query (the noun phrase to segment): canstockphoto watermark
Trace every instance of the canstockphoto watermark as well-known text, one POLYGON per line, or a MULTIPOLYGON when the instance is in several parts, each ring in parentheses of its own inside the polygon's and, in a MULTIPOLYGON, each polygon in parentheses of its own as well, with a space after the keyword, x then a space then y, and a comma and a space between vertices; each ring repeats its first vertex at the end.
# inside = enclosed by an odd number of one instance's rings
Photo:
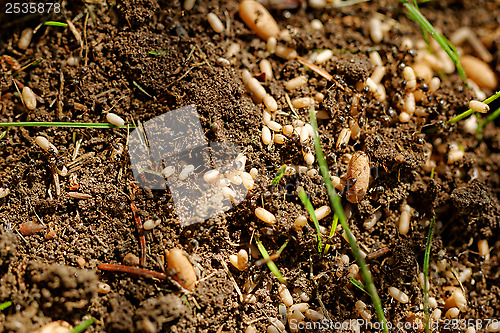
MULTIPOLYGON (((196 106, 190 105, 185 107, 179 108, 153 118, 131 132, 129 138, 129 154, 134 177, 139 187, 155 190, 169 190, 181 225, 187 225, 203 221, 229 210, 244 200, 249 193, 244 184, 233 181, 245 168, 241 158, 245 159, 240 148, 231 142, 208 142, 204 134, 196 106), (217 170, 221 176, 214 182, 205 181, 204 175, 212 170, 217 170)), ((304 186, 301 178, 304 174, 299 167, 287 166, 295 169, 295 173, 286 175, 278 184, 269 188, 270 191, 278 191, 288 196, 296 196, 297 186, 304 186)), ((320 191, 324 189, 323 178, 319 175, 320 185, 306 191, 312 196, 319 195, 313 191, 320 191)), ((353 177, 338 194, 343 195, 357 180, 353 177)), ((274 178, 278 169, 269 168, 263 172, 269 178, 274 178)), ((374 178, 378 177, 378 168, 372 168, 371 173, 374 178)))
MULTIPOLYGON (((356 331, 361 329, 366 330, 376 330, 374 331, 382 330, 383 327, 381 322, 373 321, 369 321, 359 318, 361 319, 354 319, 343 321, 335 321, 324 319, 323 320, 314 322, 310 321, 300 321, 296 319, 290 319, 289 324, 291 330, 319 330, 352 331, 352 330, 356 331)), ((416 331, 423 330, 422 322, 418 321, 413 322, 399 322, 395 324, 391 322, 386 322, 385 324, 389 330, 393 328, 416 331)), ((433 330, 437 329, 438 322, 431 322, 430 328, 433 330)))
POLYGON ((206 220, 228 210, 242 201, 247 196, 248 190, 241 184, 231 184, 230 192, 223 180, 214 186, 203 179, 203 175, 208 171, 216 169, 227 175, 242 167, 237 164, 237 156, 242 156, 239 147, 229 142, 208 142, 203 132, 195 105, 189 105, 158 116, 144 123, 142 127, 136 129, 129 135, 129 154, 134 177, 140 187, 155 190, 169 190, 171 194, 176 210, 181 225, 187 225, 206 220))

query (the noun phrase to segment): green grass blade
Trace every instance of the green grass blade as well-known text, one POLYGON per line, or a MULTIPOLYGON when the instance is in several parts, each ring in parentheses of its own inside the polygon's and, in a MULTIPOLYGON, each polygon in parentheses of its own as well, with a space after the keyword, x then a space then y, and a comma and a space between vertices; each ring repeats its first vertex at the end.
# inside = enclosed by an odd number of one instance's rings
POLYGON ((11 306, 12 304, 12 302, 10 301, 6 301, 8 302, 5 302, 1 304, 0 305, 0 311, 1 311, 11 306))
POLYGON ((5 132, 4 130, 0 136, 0 140, 4 138, 6 136, 7 130, 5 130, 5 132))
POLYGON ((430 223, 429 227, 429 231, 425 250, 423 267, 424 279, 424 286, 423 290, 425 322, 425 332, 430 333, 429 324, 429 315, 430 317, 429 308, 429 266, 431 245, 434 226, 436 219, 435 215, 430 223))
POLYGON ((279 182, 282 178, 286 169, 286 165, 283 165, 279 170, 275 178, 272 180, 271 185, 272 186, 273 186, 279 183, 279 182))
POLYGON ((70 329, 69 333, 79 333, 84 331, 95 322, 95 318, 91 318, 86 320, 80 324, 76 326, 71 330, 70 329))
POLYGON ((120 126, 116 126, 109 123, 83 123, 61 122, 14 122, 12 123, 0 123, 0 127, 60 127, 83 128, 128 128, 136 128, 132 125, 120 126))
MULTIPOLYGON (((468 109, 468 110, 455 117, 450 120, 447 121, 446 124, 451 124, 459 121, 465 118, 466 118, 475 112, 471 109, 468 109)), ((500 90, 493 95, 484 100, 483 103, 488 104, 500 97, 500 90)))
POLYGON ((47 21, 43 23, 43 25, 52 26, 65 27, 69 25, 67 23, 52 21, 47 21))
MULTIPOLYGON (((281 283, 285 284, 287 282, 286 281, 279 270, 275 264, 275 263, 271 260, 266 263, 268 267, 273 274, 281 283)), ((262 243, 256 235, 256 244, 261 254, 264 259, 268 259, 269 255, 267 251, 262 243)))
POLYGON ((363 279, 365 283, 365 287, 371 296, 372 302, 378 317, 379 321, 382 325, 382 332, 389 333, 381 302, 376 289, 369 269, 364 259, 361 254, 354 237, 348 225, 340 199, 331 183, 328 167, 322 151, 321 145, 318 133, 318 128, 314 108, 310 108, 310 121, 314 131, 314 140, 316 155, 325 184, 331 205, 337 215, 349 242, 352 251, 360 268, 363 279))
POLYGON ((153 96, 151 95, 142 87, 135 81, 132 81, 133 85, 135 86, 142 92, 146 95, 151 98, 153 98, 153 96))
POLYGON ((307 195, 303 188, 300 188, 298 192, 299 197, 301 200, 306 209, 314 223, 317 232, 318 246, 318 253, 321 253, 322 248, 321 235, 320 229, 319 226, 319 222, 315 214, 314 208, 313 208, 312 204, 307 196, 307 195))
MULTIPOLYGON (((330 230, 329 239, 333 237, 336 231, 338 223, 338 217, 335 213, 330 230)), ((324 251, 324 254, 326 254, 330 248, 331 247, 330 244, 326 244, 324 251)))
POLYGON ((168 52, 166 51, 148 51, 149 54, 154 55, 168 55, 168 52))
POLYGON ((443 49, 453 61, 461 78, 467 83, 467 78, 460 63, 460 61, 457 50, 449 40, 443 35, 438 33, 432 25, 421 13, 419 9, 415 6, 409 3, 405 0, 401 0, 404 6, 406 7, 410 14, 410 18, 418 23, 421 27, 421 28, 429 33, 443 49))
POLYGON ((367 294, 367 295, 371 295, 370 294, 365 288, 363 284, 357 280, 351 277, 350 276, 349 280, 352 284, 363 292, 367 294))
POLYGON ((500 116, 500 108, 499 108, 492 113, 482 122, 478 126, 476 130, 478 132, 480 132, 486 125, 500 116))
POLYGON ((278 255, 279 256, 286 247, 288 244, 290 240, 291 239, 287 239, 284 244, 280 247, 276 253, 276 255, 278 255))

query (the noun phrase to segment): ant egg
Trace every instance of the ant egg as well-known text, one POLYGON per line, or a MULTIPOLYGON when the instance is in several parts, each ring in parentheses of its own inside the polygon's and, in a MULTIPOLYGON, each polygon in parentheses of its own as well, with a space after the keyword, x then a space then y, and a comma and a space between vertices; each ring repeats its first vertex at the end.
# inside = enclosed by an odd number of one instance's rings
POLYGON ((44 137, 42 136, 37 136, 35 140, 36 143, 44 150, 49 153, 52 151, 54 154, 58 154, 58 152, 57 148, 44 137))
POLYGON ((405 235, 409 232, 410 226, 411 211, 411 207, 406 204, 401 207, 401 213, 399 221, 399 226, 398 230, 401 235, 405 235))
POLYGON ((275 132, 280 132, 282 128, 282 126, 278 123, 274 121, 271 121, 266 124, 270 130, 271 130, 275 132))
POLYGON ((242 180, 243 186, 248 190, 252 190, 254 187, 254 180, 251 174, 249 173, 243 172, 240 176, 242 180))
POLYGON ((264 144, 267 145, 271 143, 272 139, 272 134, 270 130, 267 126, 263 126, 262 131, 262 139, 264 144))
POLYGON ((277 144, 284 144, 286 140, 286 137, 284 135, 276 133, 275 135, 274 133, 274 142, 277 144))
POLYGON ((194 7, 196 0, 185 0, 183 6, 184 9, 188 11, 192 9, 194 7))
POLYGON ((252 77, 248 80, 248 87, 257 98, 262 101, 265 97, 266 97, 267 93, 265 89, 262 85, 256 78, 252 77))
POLYGON ((257 169, 256 168, 251 168, 253 169, 250 169, 249 173, 252 177, 254 181, 258 176, 259 173, 257 169))
POLYGON ((282 130, 283 134, 288 136, 292 134, 293 134, 293 126, 291 125, 286 125, 284 126, 283 126, 282 130))
POLYGON ((302 229, 307 223, 307 219, 305 216, 301 215, 295 219, 293 226, 292 226, 295 231, 298 231, 302 229))
POLYGON ((316 311, 311 309, 308 309, 304 311, 304 315, 308 318, 313 321, 320 321, 324 319, 324 315, 319 312, 316 311))
POLYGON ((240 52, 241 48, 240 44, 238 43, 234 43, 229 46, 225 55, 225 58, 229 59, 230 58, 236 55, 240 52))
POLYGON ((194 166, 192 165, 186 165, 182 171, 180 172, 179 176, 179 180, 184 180, 189 177, 189 176, 194 170, 194 166))
POLYGON ((308 78, 307 76, 303 76, 303 75, 294 78, 286 82, 285 87, 285 89, 289 90, 293 90, 305 85, 306 83, 307 85, 308 78))
POLYGON ((220 33, 224 31, 224 26, 222 22, 217 15, 213 13, 209 13, 207 16, 207 19, 212 28, 216 33, 220 33))
POLYGON ((27 28, 22 31, 18 44, 19 49, 24 50, 26 50, 31 42, 33 35, 33 29, 29 28, 27 28))
POLYGON ((10 189, 8 188, 0 188, 0 198, 6 197, 9 193, 10 195, 10 189))
POLYGON ((300 133, 300 143, 304 144, 305 143, 308 141, 309 137, 309 131, 305 126, 301 128, 300 133))
POLYGON ((229 258, 230 263, 236 268, 241 271, 243 271, 247 269, 248 261, 248 254, 246 250, 242 249, 237 253, 239 254, 235 255, 230 255, 229 258))
POLYGON ((22 90, 22 98, 26 106, 29 110, 33 110, 36 108, 37 102, 36 97, 33 91, 29 87, 25 86, 22 90))
POLYGON ((407 303, 409 302, 409 298, 405 293, 398 289, 394 287, 390 287, 389 290, 389 295, 399 302, 402 303, 407 303))
MULTIPOLYGON (((385 75, 386 71, 386 68, 383 66, 377 66, 370 77, 372 81, 376 83, 377 84, 379 84, 385 75)), ((416 82, 415 83, 416 85, 416 82)))
POLYGON ((268 82, 272 80, 273 78, 273 73, 272 66, 269 60, 265 59, 264 59, 259 63, 261 72, 265 74, 265 81, 268 82))
POLYGON ((292 306, 293 302, 293 299, 290 292, 286 286, 282 284, 280 284, 280 286, 278 288, 278 292, 283 303, 286 307, 288 307, 292 306))
POLYGON ((338 137, 336 145, 336 149, 340 149, 338 148, 345 149, 346 146, 347 147, 351 134, 351 130, 348 128, 343 128, 338 137))
POLYGON ((291 60, 296 58, 297 57, 297 53, 295 49, 287 47, 283 45, 277 45, 276 47, 275 54, 281 58, 285 59, 286 60, 291 60))
POLYGON ((120 127, 125 125, 125 121, 119 116, 113 113, 109 112, 108 112, 106 116, 106 120, 113 125, 120 127))
POLYGON ((330 206, 326 205, 315 210, 314 212, 318 221, 324 218, 330 214, 331 210, 330 206))
POLYGON ((203 178, 206 182, 211 183, 216 181, 219 175, 219 171, 215 169, 207 171, 204 175, 203 178))
POLYGON ((370 31, 370 36, 373 42, 376 43, 380 43, 383 39, 383 33, 382 24, 381 20, 375 17, 372 17, 369 21, 368 23, 370 31))
POLYGON ((276 221, 276 219, 275 215, 263 208, 261 207, 259 207, 255 209, 255 214, 259 219, 268 224, 274 224, 276 221))
POLYGON ((490 110, 490 107, 486 104, 482 102, 475 100, 471 100, 469 103, 469 108, 475 112, 486 113, 490 110))
POLYGON ((301 98, 297 98, 291 101, 294 108, 303 108, 308 107, 314 103, 314 99, 313 99, 309 97, 305 97, 301 98))
POLYGON ((273 96, 266 94, 266 95, 263 99, 263 101, 267 109, 272 112, 277 111, 278 107, 277 103, 273 96))
POLYGON ((315 159, 314 154, 311 153, 311 152, 304 154, 304 159, 305 161, 308 165, 312 165, 314 163, 315 159))

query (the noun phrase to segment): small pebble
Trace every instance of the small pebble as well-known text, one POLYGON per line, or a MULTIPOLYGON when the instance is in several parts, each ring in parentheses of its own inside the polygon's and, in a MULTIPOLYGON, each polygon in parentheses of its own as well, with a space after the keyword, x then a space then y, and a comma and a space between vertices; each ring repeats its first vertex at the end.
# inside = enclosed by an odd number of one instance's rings
POLYGON ((20 225, 19 230, 20 232, 23 236, 32 235, 42 231, 48 228, 44 225, 32 222, 25 222, 20 225))
POLYGON ((108 294, 111 290, 111 288, 109 284, 103 282, 99 282, 98 285, 97 292, 101 294, 108 294))
POLYGON ((78 257, 76 260, 77 263, 80 268, 83 268, 85 266, 86 262, 84 258, 82 257, 78 257))
POLYGON ((140 262, 140 261, 139 257, 132 253, 128 253, 123 259, 123 263, 126 265, 131 266, 139 266, 140 262))

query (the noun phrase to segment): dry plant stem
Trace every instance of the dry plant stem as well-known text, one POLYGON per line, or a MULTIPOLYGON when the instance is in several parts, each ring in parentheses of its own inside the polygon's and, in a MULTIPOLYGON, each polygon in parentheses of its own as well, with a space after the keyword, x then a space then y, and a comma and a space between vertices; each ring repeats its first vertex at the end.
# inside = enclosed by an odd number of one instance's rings
POLYGON ((118 272, 122 272, 134 275, 141 276, 163 280, 166 280, 167 276, 163 273, 145 269, 122 265, 120 264, 100 264, 96 267, 101 270, 108 271, 118 272))
POLYGON ((379 320, 382 325, 383 332, 389 333, 381 302, 376 289, 370 272, 366 263, 361 254, 354 237, 349 227, 341 204, 340 199, 331 183, 331 181, 327 165, 322 150, 318 132, 318 128, 314 108, 310 108, 310 122, 314 129, 314 141, 317 159, 325 184, 331 205, 337 215, 351 247, 353 253, 361 269, 361 273, 364 281, 366 290, 370 293, 371 298, 379 320))
POLYGON ((424 277, 424 286, 423 290, 425 322, 425 332, 430 333, 429 322, 429 266, 429 262, 431 245, 432 237, 434 226, 436 220, 435 216, 431 221, 429 226, 429 230, 425 252, 424 257, 423 269, 424 277))
POLYGON ((310 62, 299 56, 297 56, 297 60, 303 65, 307 67, 323 77, 329 81, 333 81, 333 76, 327 72, 326 71, 326 70, 310 62))
POLYGON ((53 174, 54 183, 56 195, 57 196, 59 197, 61 193, 61 191, 59 179, 59 175, 57 172, 57 170, 54 164, 51 165, 51 170, 53 174))
POLYGON ((371 260, 376 259, 390 252, 390 248, 388 247, 384 247, 380 249, 370 253, 364 258, 367 260, 371 260))
POLYGON ((137 208, 134 202, 132 200, 130 204, 134 216, 135 224, 136 227, 138 232, 140 244, 140 264, 141 266, 145 266, 146 262, 146 240, 142 223, 140 217, 139 217, 137 208))
POLYGON ((239 297, 240 302, 243 303, 243 296, 239 287, 229 269, 227 265, 223 259, 219 257, 219 260, 231 281, 239 297))

